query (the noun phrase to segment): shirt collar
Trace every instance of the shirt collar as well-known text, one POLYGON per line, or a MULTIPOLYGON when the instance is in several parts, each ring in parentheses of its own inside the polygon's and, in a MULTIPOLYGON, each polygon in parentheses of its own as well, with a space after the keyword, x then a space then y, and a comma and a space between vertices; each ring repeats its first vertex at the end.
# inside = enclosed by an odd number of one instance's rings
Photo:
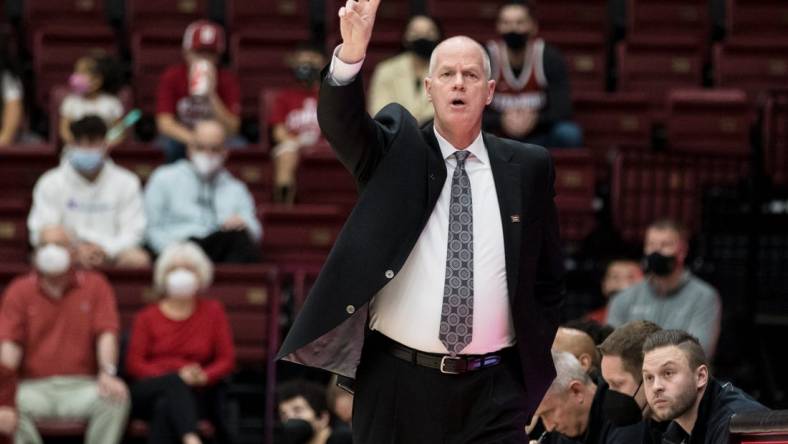
MULTIPOLYGON (((481 130, 476 138, 465 150, 471 153, 475 158, 479 160, 484 164, 489 164, 489 156, 483 141, 481 130)), ((443 158, 446 159, 453 155, 458 149, 456 148, 438 132, 436 128, 432 127, 440 148, 443 158)))

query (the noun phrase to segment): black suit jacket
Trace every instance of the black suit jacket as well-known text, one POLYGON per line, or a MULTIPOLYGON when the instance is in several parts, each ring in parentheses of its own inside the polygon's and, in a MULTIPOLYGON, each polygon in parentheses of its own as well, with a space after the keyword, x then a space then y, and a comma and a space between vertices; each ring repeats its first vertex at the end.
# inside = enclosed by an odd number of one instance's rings
MULTIPOLYGON (((353 174, 360 192, 359 198, 279 353, 278 358, 323 369, 352 378, 359 363, 366 330, 368 302, 403 266, 431 214, 447 177, 447 170, 431 125, 420 129, 414 117, 398 104, 389 104, 372 119, 366 111, 360 75, 348 86, 332 86, 324 79, 319 96, 318 117, 321 129, 345 167, 353 174)), ((553 189, 554 173, 551 159, 546 149, 500 138, 484 133, 483 138, 489 154, 503 225, 509 299, 527 394, 529 414, 533 412, 555 375, 550 349, 557 328, 559 308, 563 301, 563 270, 553 189)))

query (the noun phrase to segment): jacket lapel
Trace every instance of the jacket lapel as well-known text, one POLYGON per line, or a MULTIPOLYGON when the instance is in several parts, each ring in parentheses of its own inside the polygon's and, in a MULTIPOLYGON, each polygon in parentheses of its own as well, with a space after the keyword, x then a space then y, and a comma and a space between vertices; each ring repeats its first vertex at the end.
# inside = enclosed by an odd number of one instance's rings
POLYGON ((433 210, 440 195, 446 179, 447 173, 445 162, 442 156, 438 142, 435 136, 432 123, 422 128, 423 136, 429 146, 429 151, 427 154, 427 170, 428 174, 427 181, 427 204, 421 225, 420 230, 425 226, 433 210))
POLYGON ((518 277, 522 228, 528 218, 522 214, 522 202, 521 171, 520 164, 513 162, 513 150, 504 144, 498 142, 496 138, 484 133, 483 137, 485 145, 488 151, 500 210, 503 230, 505 251, 508 291, 511 301, 516 293, 516 285, 518 281, 518 277))

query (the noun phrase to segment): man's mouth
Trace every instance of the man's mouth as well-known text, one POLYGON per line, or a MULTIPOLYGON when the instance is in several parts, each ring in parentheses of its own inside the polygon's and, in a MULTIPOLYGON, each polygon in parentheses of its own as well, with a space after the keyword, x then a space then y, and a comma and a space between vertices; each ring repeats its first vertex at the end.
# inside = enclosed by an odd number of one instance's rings
POLYGON ((453 99, 450 103, 452 107, 461 107, 466 105, 466 102, 462 99, 456 98, 458 99, 453 99))

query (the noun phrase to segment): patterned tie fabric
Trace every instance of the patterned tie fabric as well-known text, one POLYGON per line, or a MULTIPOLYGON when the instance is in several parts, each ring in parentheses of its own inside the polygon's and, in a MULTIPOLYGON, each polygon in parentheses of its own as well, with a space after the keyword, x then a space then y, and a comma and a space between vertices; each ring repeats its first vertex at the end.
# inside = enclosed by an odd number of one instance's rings
POLYGON ((459 353, 472 341, 473 319, 473 291, 474 287, 473 272, 473 226, 471 184, 465 168, 465 161, 470 153, 465 151, 454 152, 457 164, 452 177, 449 219, 448 242, 444 291, 439 338, 453 356, 459 353))

